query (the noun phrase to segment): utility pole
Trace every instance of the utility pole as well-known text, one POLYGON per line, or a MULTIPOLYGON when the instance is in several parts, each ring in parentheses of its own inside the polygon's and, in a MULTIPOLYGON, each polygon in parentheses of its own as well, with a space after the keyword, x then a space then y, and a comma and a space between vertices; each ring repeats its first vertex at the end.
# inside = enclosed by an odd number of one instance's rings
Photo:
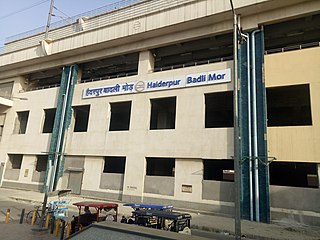
POLYGON ((51 22, 51 18, 54 4, 54 0, 51 0, 50 8, 49 10, 47 22, 45 34, 45 41, 48 37, 49 29, 51 22))
POLYGON ((239 40, 238 42, 239 25, 240 17, 236 15, 233 5, 232 0, 230 2, 233 14, 233 40, 234 54, 233 58, 234 62, 233 68, 234 82, 233 98, 234 102, 233 101, 234 109, 234 170, 235 172, 234 185, 235 201, 234 199, 235 217, 235 239, 240 240, 241 238, 241 179, 241 168, 239 156, 240 156, 240 145, 239 122, 238 110, 239 108, 238 97, 239 86, 238 71, 238 48, 239 40))

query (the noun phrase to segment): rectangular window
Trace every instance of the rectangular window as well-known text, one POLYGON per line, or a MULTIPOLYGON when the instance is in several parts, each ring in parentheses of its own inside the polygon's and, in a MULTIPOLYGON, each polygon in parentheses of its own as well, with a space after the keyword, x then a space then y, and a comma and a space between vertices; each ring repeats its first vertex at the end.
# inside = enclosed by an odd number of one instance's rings
POLYGON ((151 130, 160 129, 173 129, 175 128, 176 108, 176 97, 172 97, 168 98, 154 99, 149 100, 151 101, 151 113, 150 128, 151 130))
POLYGON ((74 113, 75 123, 74 128, 74 132, 85 132, 87 131, 89 116, 90 109, 90 105, 86 105, 82 106, 79 106, 73 107, 74 113))
POLYGON ((208 160, 203 160, 204 169, 203 172, 203 176, 204 180, 227 181, 234 181, 234 164, 233 160, 228 159, 224 159, 218 160, 210 159, 208 160))
POLYGON ((53 109, 46 109, 44 110, 45 116, 45 118, 43 128, 43 133, 52 133, 54 124, 56 110, 55 108, 53 109))
POLYGON ((26 132, 27 125, 29 113, 29 111, 24 111, 22 112, 17 112, 17 117, 15 123, 14 133, 17 134, 25 134, 26 132))
POLYGON ((284 126, 293 126, 312 125, 312 121, 310 99, 310 95, 309 84, 301 85, 279 87, 267 88, 266 92, 267 94, 267 107, 268 123, 267 121, 269 127, 284 126))
POLYGON ((148 157, 147 159, 146 157, 147 163, 147 173, 145 173, 149 176, 175 176, 175 159, 173 158, 154 158, 148 157))
POLYGON ((110 156, 106 156, 108 157, 105 157, 103 173, 115 173, 124 174, 125 172, 125 167, 126 157, 110 156))
POLYGON ((131 106, 131 102, 121 102, 117 103, 110 103, 111 109, 111 115, 109 131, 120 131, 129 130, 130 122, 131 106))
POLYGON ((12 95, 12 91, 14 82, 10 82, 6 83, 0 84, 0 97, 1 97, 5 98, 10 99, 12 95))
POLYGON ((48 160, 48 155, 37 155, 36 158, 36 168, 35 168, 37 172, 41 172, 46 171, 47 164, 48 160))
POLYGON ((273 162, 269 165, 270 181, 270 185, 288 186, 297 187, 311 187, 318 188, 319 182, 318 180, 317 165, 316 163, 312 163, 290 162, 273 162))
POLYGON ((8 167, 6 168, 11 169, 19 169, 21 168, 23 155, 21 154, 8 154, 9 158, 8 167))
POLYGON ((233 94, 232 90, 227 92, 219 92, 207 94, 205 94, 205 128, 218 128, 233 127, 233 94))

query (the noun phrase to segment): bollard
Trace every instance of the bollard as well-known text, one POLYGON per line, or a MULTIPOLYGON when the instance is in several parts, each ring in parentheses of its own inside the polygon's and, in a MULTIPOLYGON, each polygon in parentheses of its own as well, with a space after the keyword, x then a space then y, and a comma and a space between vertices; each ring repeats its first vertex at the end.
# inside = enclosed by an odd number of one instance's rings
POLYGON ((69 223, 67 224, 66 237, 69 237, 71 230, 71 223, 69 223))
POLYGON ((8 224, 10 216, 10 209, 7 209, 6 217, 5 222, 7 224, 8 224))
POLYGON ((59 230, 61 219, 58 218, 56 221, 55 230, 55 237, 58 237, 59 230))
POLYGON ((51 220, 51 215, 49 212, 46 216, 45 227, 45 229, 48 229, 50 218, 51 220))
POLYGON ((50 233, 53 234, 54 230, 55 223, 55 219, 54 215, 52 215, 50 221, 50 233))
POLYGON ((19 223, 22 224, 23 222, 25 211, 25 209, 22 209, 22 210, 19 223))
POLYGON ((34 210, 32 216, 31 225, 34 225, 35 224, 36 216, 36 210, 34 210))
POLYGON ((64 235, 65 225, 66 223, 63 219, 62 221, 61 228, 59 240, 63 240, 64 239, 64 235))

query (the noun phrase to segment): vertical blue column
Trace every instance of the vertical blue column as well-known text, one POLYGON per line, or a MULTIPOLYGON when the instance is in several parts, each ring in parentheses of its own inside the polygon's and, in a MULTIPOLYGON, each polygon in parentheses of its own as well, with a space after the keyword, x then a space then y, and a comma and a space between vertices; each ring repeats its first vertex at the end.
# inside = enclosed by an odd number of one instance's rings
MULTIPOLYGON (((64 67, 61 78, 55 117, 53 129, 51 137, 48 158, 48 163, 51 163, 51 165, 47 164, 47 167, 45 176, 44 183, 47 183, 48 180, 49 168, 53 169, 56 160, 56 166, 54 181, 54 188, 55 188, 58 178, 62 175, 64 166, 64 162, 63 151, 65 131, 66 131, 70 124, 71 117, 72 111, 72 99, 74 91, 74 87, 76 83, 77 79, 78 67, 77 65, 70 66, 64 67)), ((47 186, 48 185, 44 184, 44 192, 48 192, 47 186)))
POLYGON ((242 43, 239 50, 238 55, 238 73, 240 86, 238 95, 239 97, 239 129, 241 138, 240 139, 240 156, 239 158, 241 162, 240 164, 241 168, 241 217, 244 219, 250 219, 250 197, 249 182, 250 180, 249 175, 249 171, 250 171, 248 158, 249 154, 249 138, 248 123, 249 119, 248 112, 248 79, 249 77, 247 72, 249 61, 247 53, 248 47, 251 47, 246 43, 242 43))
POLYGON ((249 33, 240 46, 238 57, 238 65, 240 82, 239 99, 239 129, 241 138, 240 143, 241 175, 241 213, 243 219, 260 221, 268 223, 270 220, 269 182, 268 176, 267 153, 266 99, 266 94, 264 78, 264 38, 263 31, 261 30, 249 33), (256 118, 256 141, 254 141, 253 126, 248 123, 256 118), (254 150, 254 142, 256 142, 257 157, 253 155, 254 150), (256 159, 258 171, 254 170, 254 163, 256 159), (257 192, 258 199, 256 202, 254 197, 257 192), (254 103, 252 95, 255 93, 255 101, 254 103), (254 178, 257 171, 258 173, 258 178, 254 178), (253 111, 254 105, 256 106, 256 111, 253 111), (253 84, 252 80, 255 80, 255 84, 253 84), (255 91, 252 90, 255 86, 255 91), (255 66, 253 70, 253 65, 255 66))
POLYGON ((256 97, 257 105, 257 124, 258 146, 258 161, 259 195, 259 210, 260 221, 270 223, 270 208, 269 185, 268 158, 267 149, 267 120, 266 93, 264 73, 264 34, 263 30, 261 30, 255 34, 255 47, 256 73, 256 85, 257 99, 256 97))

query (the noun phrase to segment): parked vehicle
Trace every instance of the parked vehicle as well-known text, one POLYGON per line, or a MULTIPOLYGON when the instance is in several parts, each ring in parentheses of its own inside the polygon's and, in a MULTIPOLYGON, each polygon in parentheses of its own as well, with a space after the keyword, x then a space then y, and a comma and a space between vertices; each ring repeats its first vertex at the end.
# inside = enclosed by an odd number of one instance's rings
POLYGON ((118 213, 118 204, 113 203, 99 202, 90 202, 86 201, 84 202, 80 202, 72 204, 76 206, 77 206, 79 211, 79 215, 77 216, 73 216, 74 219, 71 222, 71 233, 73 233, 81 229, 86 226, 90 225, 94 222, 107 221, 117 221, 118 213))
POLYGON ((148 227, 181 233, 187 234, 191 235, 190 224, 191 219, 191 215, 187 213, 183 213, 170 211, 156 210, 149 210, 144 209, 140 210, 136 210, 132 212, 133 222, 138 225, 148 227))
POLYGON ((125 203, 127 204, 123 204, 123 206, 127 206, 131 207, 135 210, 145 209, 148 210, 172 210, 173 206, 171 205, 167 205, 153 204, 137 203, 125 203))

